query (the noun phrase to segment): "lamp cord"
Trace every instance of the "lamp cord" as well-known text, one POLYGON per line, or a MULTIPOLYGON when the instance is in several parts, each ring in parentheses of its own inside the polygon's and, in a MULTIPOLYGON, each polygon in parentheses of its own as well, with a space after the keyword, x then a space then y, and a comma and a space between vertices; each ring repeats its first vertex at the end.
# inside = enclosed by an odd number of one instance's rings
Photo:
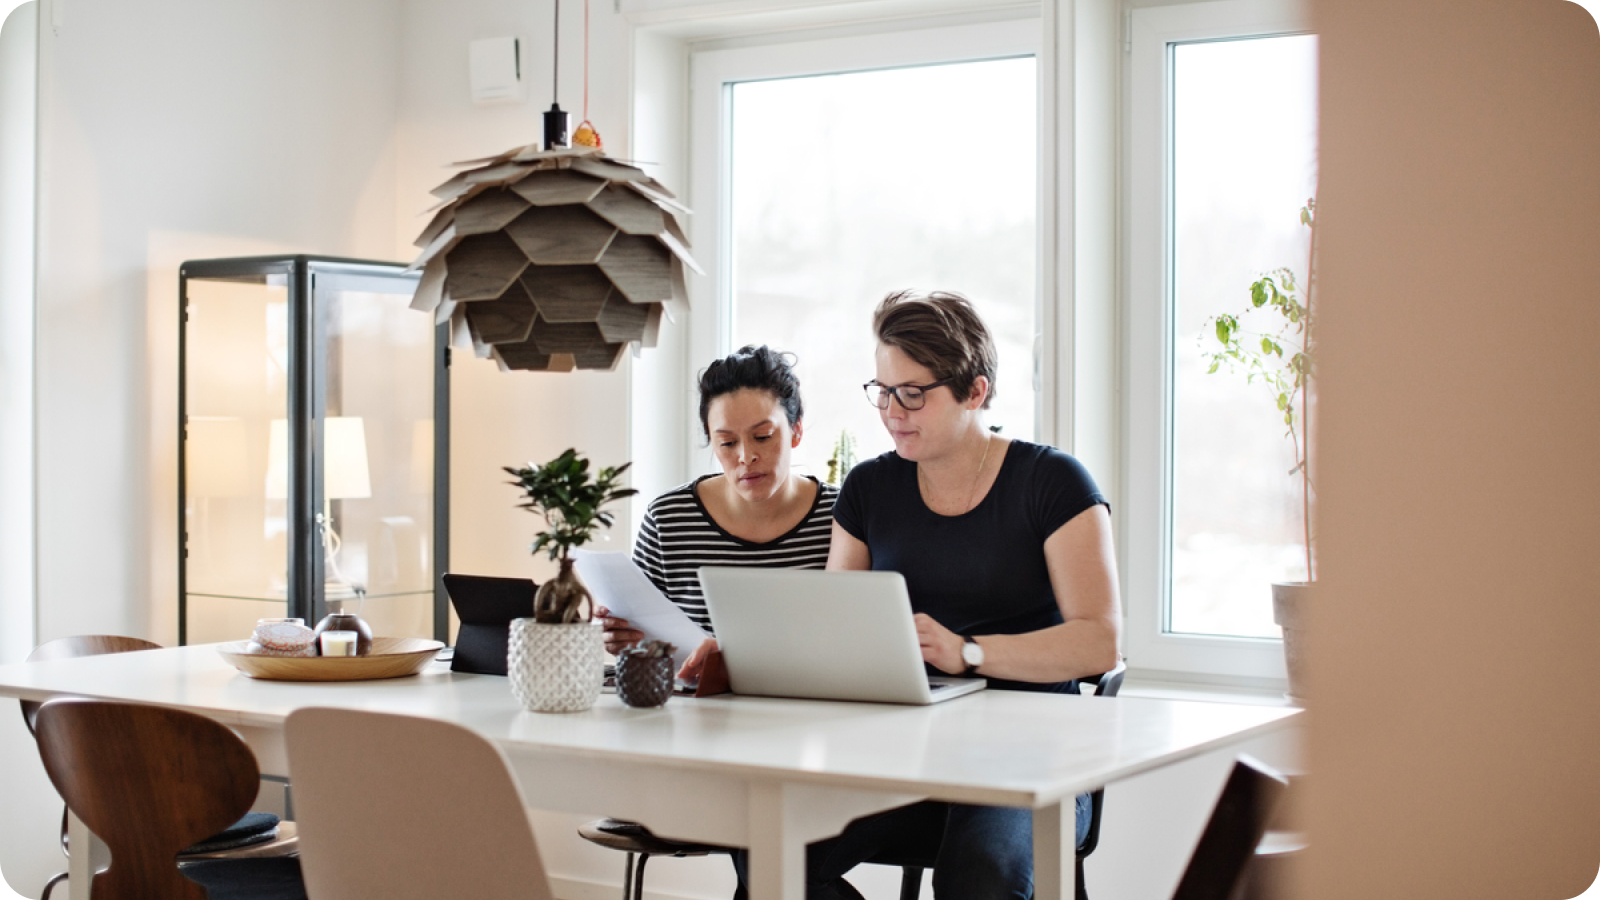
POLYGON ((559 103, 559 75, 560 17, 560 0, 554 0, 553 5, 554 9, 553 60, 553 103, 559 103))
POLYGON ((583 82, 583 121, 588 123, 589 58, 589 0, 584 0, 584 59, 583 82))

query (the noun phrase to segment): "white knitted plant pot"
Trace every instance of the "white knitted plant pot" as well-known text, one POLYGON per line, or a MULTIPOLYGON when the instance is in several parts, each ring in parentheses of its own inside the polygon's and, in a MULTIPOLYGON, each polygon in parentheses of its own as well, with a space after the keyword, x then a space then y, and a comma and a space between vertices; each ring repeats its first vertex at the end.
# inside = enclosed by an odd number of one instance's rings
POLYGON ((513 693, 525 709, 537 712, 576 712, 590 709, 596 702, 603 683, 604 655, 602 627, 599 622, 564 624, 541 624, 530 618, 519 618, 510 623, 507 670, 513 693))

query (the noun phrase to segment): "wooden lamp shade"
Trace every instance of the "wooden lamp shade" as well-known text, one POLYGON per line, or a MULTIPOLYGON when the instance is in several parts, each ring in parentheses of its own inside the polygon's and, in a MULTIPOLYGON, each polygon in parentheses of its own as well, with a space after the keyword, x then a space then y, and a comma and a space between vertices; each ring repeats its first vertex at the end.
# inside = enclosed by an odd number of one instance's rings
POLYGON ((614 369, 629 344, 655 347, 663 314, 675 319, 688 309, 684 267, 700 272, 676 215, 688 212, 668 190, 638 168, 604 157, 599 148, 580 146, 540 150, 532 144, 489 158, 457 164, 467 167, 431 192, 444 202, 415 243, 423 250, 411 268, 423 271, 412 305, 450 323, 454 343, 497 361, 503 370, 614 369))

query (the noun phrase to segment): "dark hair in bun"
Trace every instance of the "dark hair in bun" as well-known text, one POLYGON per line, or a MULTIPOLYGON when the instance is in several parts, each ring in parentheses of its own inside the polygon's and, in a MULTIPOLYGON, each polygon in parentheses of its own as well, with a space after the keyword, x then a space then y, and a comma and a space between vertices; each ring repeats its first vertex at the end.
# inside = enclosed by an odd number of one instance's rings
POLYGON ((699 376, 699 415, 705 437, 709 440, 709 407, 715 398, 744 389, 758 390, 771 394, 781 405, 791 426, 798 424, 803 412, 799 380, 792 369, 797 360, 793 354, 773 350, 767 346, 746 345, 734 353, 710 364, 699 376))

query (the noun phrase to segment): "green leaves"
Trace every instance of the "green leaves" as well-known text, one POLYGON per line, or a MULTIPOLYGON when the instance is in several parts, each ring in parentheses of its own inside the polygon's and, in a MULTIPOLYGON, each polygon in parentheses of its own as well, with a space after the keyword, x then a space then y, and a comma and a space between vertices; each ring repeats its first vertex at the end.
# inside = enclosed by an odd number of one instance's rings
MULTIPOLYGON (((1218 314, 1201 326, 1202 359, 1208 363, 1207 375, 1223 369, 1245 375, 1247 383, 1264 385, 1289 430, 1289 437, 1296 440, 1296 402, 1312 375, 1313 363, 1310 348, 1311 310, 1301 301, 1299 280, 1291 269, 1279 268, 1263 274, 1248 286, 1249 305, 1236 314, 1218 314), (1209 345, 1208 334, 1215 337, 1216 345, 1209 345)), ((1314 223, 1315 201, 1313 197, 1301 211, 1301 222, 1309 226, 1314 223)))
POLYGON ((600 510, 603 505, 637 494, 637 490, 619 487, 621 475, 632 463, 601 469, 592 480, 589 473, 590 462, 569 448, 556 458, 539 467, 531 463, 522 468, 502 467, 517 480, 509 482, 522 490, 525 500, 517 506, 543 516, 551 530, 539 534, 529 549, 534 554, 544 551, 552 560, 566 558, 570 549, 587 543, 599 527, 610 527, 614 522, 613 514, 600 510))

